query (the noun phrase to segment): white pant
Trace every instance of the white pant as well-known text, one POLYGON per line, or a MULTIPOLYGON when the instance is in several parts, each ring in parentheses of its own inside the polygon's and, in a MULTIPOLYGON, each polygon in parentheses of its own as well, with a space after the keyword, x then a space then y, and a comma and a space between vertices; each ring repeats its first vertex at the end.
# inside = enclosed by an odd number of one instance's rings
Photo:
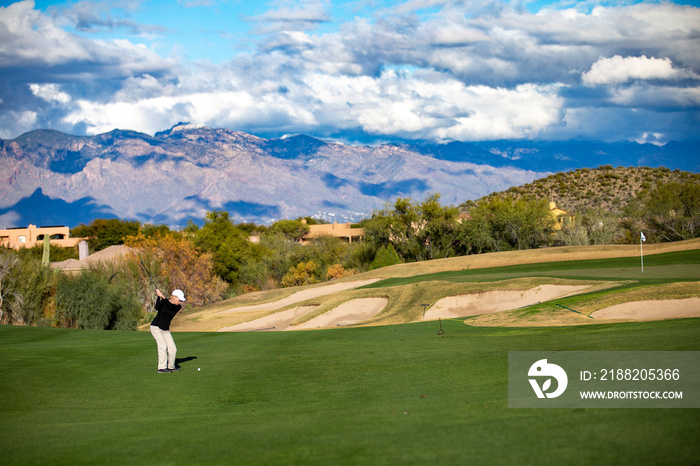
POLYGON ((169 368, 171 369, 175 368, 176 356, 177 349, 170 331, 165 331, 156 326, 151 325, 150 330, 157 343, 158 357, 158 370, 169 368))

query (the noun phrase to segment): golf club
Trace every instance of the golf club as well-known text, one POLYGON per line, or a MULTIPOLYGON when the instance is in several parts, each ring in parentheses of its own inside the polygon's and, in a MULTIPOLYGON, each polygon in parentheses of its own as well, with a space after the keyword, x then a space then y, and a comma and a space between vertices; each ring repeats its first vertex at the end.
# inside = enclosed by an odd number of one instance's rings
POLYGON ((141 264, 151 282, 156 289, 157 291, 158 287, 155 283, 148 270, 143 262, 144 261, 140 261, 141 264))

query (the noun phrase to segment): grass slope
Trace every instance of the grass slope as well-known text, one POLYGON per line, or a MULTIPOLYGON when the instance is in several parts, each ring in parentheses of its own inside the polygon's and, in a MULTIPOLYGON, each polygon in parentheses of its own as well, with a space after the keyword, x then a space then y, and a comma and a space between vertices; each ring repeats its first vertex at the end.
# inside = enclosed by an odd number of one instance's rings
POLYGON ((438 336, 435 322, 394 326, 281 333, 176 333, 182 372, 170 374, 155 373, 156 346, 148 333, 0 327, 0 456, 3 464, 562 464, 692 464, 697 461, 700 418, 694 409, 511 409, 507 407, 507 351, 574 350, 700 350, 700 318, 671 321, 578 327, 515 329, 470 327, 454 321, 443 321, 444 335, 438 336))

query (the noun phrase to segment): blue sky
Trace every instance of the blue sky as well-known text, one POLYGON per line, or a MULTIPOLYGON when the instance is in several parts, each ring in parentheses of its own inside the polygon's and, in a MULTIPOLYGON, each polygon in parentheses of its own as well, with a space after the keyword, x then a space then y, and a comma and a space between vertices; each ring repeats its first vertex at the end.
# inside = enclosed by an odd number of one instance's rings
POLYGON ((182 121, 274 138, 299 133, 337 141, 374 143, 400 140, 587 139, 612 141, 625 140, 662 144, 670 140, 697 140, 700 121, 700 10, 698 2, 576 1, 411 0, 407 1, 350 0, 346 1, 141 0, 37 2, 0 2, 0 138, 13 138, 36 128, 54 129, 77 135, 102 133, 117 128, 154 134, 182 121))

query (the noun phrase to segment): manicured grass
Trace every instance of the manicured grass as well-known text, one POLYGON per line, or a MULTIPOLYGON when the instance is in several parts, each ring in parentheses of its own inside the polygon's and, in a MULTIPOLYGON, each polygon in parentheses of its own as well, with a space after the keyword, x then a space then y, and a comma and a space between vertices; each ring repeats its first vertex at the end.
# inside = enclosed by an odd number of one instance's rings
POLYGON ((437 336, 437 322, 376 327, 273 333, 175 333, 183 371, 171 374, 157 374, 155 343, 148 333, 0 327, 0 457, 2 464, 552 464, 696 464, 700 418, 694 409, 512 409, 507 407, 507 351, 572 350, 700 350, 700 318, 657 322, 550 328, 475 328, 456 321, 442 321, 445 335, 437 336))
POLYGON ((665 283, 673 281, 697 281, 700 277, 700 249, 649 255, 644 257, 644 273, 641 272, 641 258, 625 257, 605 259, 550 262, 530 264, 520 264, 511 266, 441 272, 428 274, 386 279, 364 286, 365 289, 399 286, 426 281, 453 281, 457 282, 478 281, 492 281, 523 277, 544 276, 567 278, 580 278, 606 280, 632 279, 649 281, 654 280, 665 283))

